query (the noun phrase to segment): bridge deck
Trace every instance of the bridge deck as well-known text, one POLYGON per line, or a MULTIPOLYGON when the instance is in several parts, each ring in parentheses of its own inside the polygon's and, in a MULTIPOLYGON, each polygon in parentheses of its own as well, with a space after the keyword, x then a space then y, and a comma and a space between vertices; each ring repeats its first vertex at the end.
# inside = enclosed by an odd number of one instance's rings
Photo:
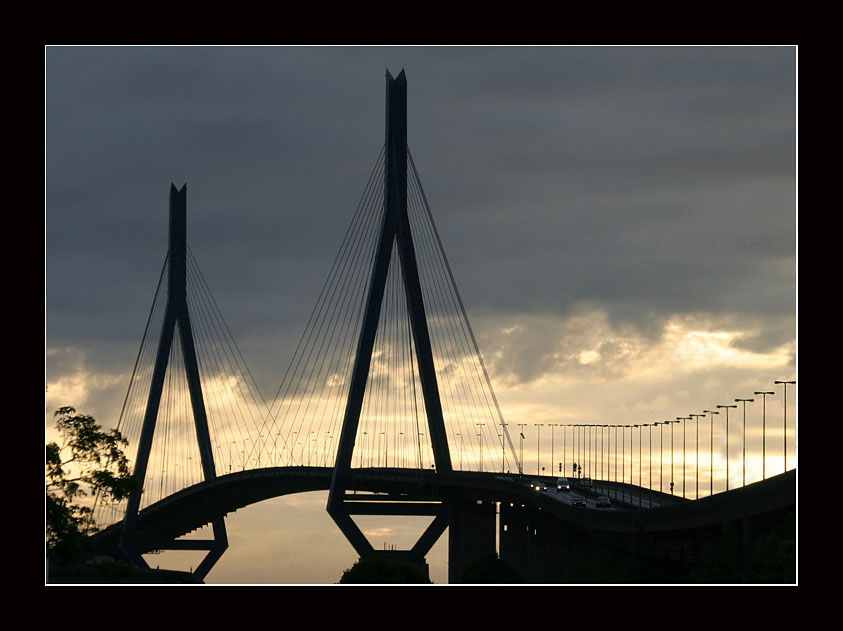
MULTIPOLYGON (((629 532, 633 527, 640 533, 689 529, 795 506, 796 470, 751 485, 695 501, 682 501, 678 498, 671 504, 657 508, 628 510, 584 510, 564 504, 550 494, 535 493, 526 483, 531 479, 490 473, 456 472, 445 474, 422 470, 372 468, 352 470, 351 483, 355 493, 348 496, 369 502, 391 500, 411 501, 418 507, 419 503, 441 500, 471 500, 516 503, 537 507, 572 525, 603 532, 629 532)), ((148 550, 166 548, 169 542, 204 526, 214 519, 260 501, 289 494, 330 489, 332 469, 325 467, 282 467, 237 472, 183 490, 145 509, 140 513, 139 524, 148 550)), ((120 522, 92 537, 100 549, 116 549, 122 527, 120 522)))

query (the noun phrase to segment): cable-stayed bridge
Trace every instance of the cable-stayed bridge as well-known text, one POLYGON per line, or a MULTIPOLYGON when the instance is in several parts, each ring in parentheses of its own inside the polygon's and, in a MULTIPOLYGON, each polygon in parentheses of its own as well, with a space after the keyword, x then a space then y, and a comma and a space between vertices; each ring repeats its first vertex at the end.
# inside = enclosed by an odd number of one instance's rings
MULTIPOLYGON (((510 556, 524 556, 515 540, 516 532, 537 533, 536 518, 515 515, 525 505, 623 539, 636 518, 577 514, 575 509, 535 493, 523 481, 523 431, 514 432, 501 412, 407 143, 406 80, 403 71, 395 79, 387 72, 386 138, 328 276, 274 398, 268 402, 258 388, 187 243, 187 188, 171 187, 169 247, 118 427, 129 440, 135 475, 143 481, 143 491, 120 505, 98 505, 94 517, 105 530, 98 538, 118 547, 134 564, 145 566, 144 553, 164 549, 208 550, 195 573, 204 578, 228 546, 224 515, 257 501, 293 492, 329 490, 327 510, 360 557, 377 553, 354 521, 354 515, 426 515, 433 519, 412 549, 398 552, 419 563, 448 526, 453 577, 476 556, 494 549, 499 505, 502 557, 506 539, 510 556), (183 535, 210 525, 211 538, 190 540, 183 535)), ((649 447, 649 490, 643 492, 641 448, 643 426, 596 426, 562 425, 562 459, 551 456, 550 478, 557 460, 567 476, 599 479, 618 505, 680 510, 690 499, 683 476, 681 496, 674 492, 672 472, 670 491, 652 486, 653 451, 649 447), (628 459, 625 428, 619 450, 617 429, 630 427, 628 459), (638 428, 638 462, 634 458, 632 429, 638 428)), ((693 477, 699 486, 699 452, 693 477)), ((682 469, 686 475, 690 464, 683 452, 682 469)), ((694 509, 684 519, 694 522, 694 509)))

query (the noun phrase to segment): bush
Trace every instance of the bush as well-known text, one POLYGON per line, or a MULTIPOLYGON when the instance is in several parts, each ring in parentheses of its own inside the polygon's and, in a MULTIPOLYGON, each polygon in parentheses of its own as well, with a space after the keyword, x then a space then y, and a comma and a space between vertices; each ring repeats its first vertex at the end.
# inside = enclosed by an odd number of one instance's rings
POLYGON ((387 552, 383 552, 362 558, 350 568, 344 571, 340 584, 430 584, 431 582, 424 571, 414 564, 398 555, 387 552))

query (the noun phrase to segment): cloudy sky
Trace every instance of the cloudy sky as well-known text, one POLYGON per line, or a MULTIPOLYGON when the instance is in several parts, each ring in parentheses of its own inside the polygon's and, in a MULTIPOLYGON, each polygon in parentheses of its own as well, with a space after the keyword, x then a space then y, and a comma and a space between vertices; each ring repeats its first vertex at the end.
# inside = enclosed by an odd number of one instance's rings
MULTIPOLYGON (((275 392, 314 304, 384 141, 384 70, 405 71, 408 83, 408 142, 507 423, 640 423, 686 416, 761 390, 777 391, 767 402, 769 470, 781 471, 781 389, 772 380, 796 378, 797 268, 796 148, 797 54, 793 47, 48 47, 45 51, 46 413, 48 438, 51 411, 69 404, 110 426, 116 423, 167 248, 169 183, 188 184, 189 245, 262 392, 275 392)), ((355 557, 324 512, 324 493, 255 506, 229 519, 232 547, 208 578, 209 582, 334 582, 355 557), (303 515, 309 509, 324 529, 303 527, 294 537, 322 537, 334 556, 306 562, 260 563, 237 541, 243 532, 266 546, 279 513, 303 515)), ((760 406, 748 408, 748 425, 760 427, 760 406)), ((788 424, 795 418, 794 395, 788 393, 788 424)), ((795 463, 795 440, 790 437, 787 464, 795 463)))

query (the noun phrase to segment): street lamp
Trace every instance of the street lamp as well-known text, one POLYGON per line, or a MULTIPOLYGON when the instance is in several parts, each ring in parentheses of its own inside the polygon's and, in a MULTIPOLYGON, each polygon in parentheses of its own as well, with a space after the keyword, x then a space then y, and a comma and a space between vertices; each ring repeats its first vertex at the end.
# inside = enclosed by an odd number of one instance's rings
POLYGON ((519 464, 519 475, 523 475, 523 442, 525 438, 523 432, 523 428, 528 424, 524 423, 520 423, 516 425, 522 428, 519 433, 520 437, 520 456, 518 466, 519 464))
POLYGON ((622 472, 621 481, 625 484, 625 429, 628 425, 621 425, 622 435, 622 456, 621 460, 622 466, 622 472))
MULTIPOLYGON (((648 431, 649 442, 648 453, 649 466, 648 481, 648 486, 649 490, 653 491, 652 476, 652 428, 655 424, 646 424, 650 428, 648 431)), ((652 502, 652 496, 651 496, 650 502, 652 502)))
POLYGON ((551 428, 552 437, 551 444, 551 471, 553 470, 554 456, 554 428, 559 425, 557 424, 548 424, 551 428))
POLYGON ((698 418, 706 416, 703 414, 689 414, 689 416, 694 418, 695 422, 696 430, 696 448, 695 463, 696 469, 695 478, 696 486, 695 499, 699 499, 699 423, 698 418))
POLYGON ((754 402, 754 398, 739 398, 734 401, 743 403, 743 465, 742 486, 746 485, 745 475, 746 473, 746 410, 745 410, 747 402, 754 402))
POLYGON ((578 478, 577 472, 581 469, 582 462, 581 455, 580 442, 578 434, 582 434, 579 430, 580 424, 573 424, 573 440, 574 444, 573 449, 574 453, 573 457, 575 470, 575 478, 578 478))
POLYGON ((563 424, 563 451, 562 468, 562 472, 567 478, 566 460, 567 456, 566 453, 566 439, 567 427, 570 424, 563 424))
POLYGON ((502 428, 501 436, 502 456, 502 460, 501 473, 504 473, 505 469, 505 454, 504 439, 505 427, 508 425, 502 421, 500 424, 502 428))
POLYGON ((670 478, 671 482, 670 486, 671 488, 671 496, 674 492, 674 470, 673 466, 674 462, 674 432, 672 424, 679 423, 679 420, 673 420, 672 421, 668 421, 664 422, 671 425, 671 474, 670 478))
POLYGON ((786 435, 786 418, 787 404, 786 400, 787 386, 788 384, 795 385, 796 381, 795 380, 789 381, 777 380, 773 382, 776 384, 780 384, 784 386, 784 471, 787 472, 786 457, 787 448, 786 435))
MULTIPOLYGON (((481 429, 478 435, 480 439, 480 471, 483 472, 483 434, 483 430, 481 429)), ((486 423, 476 423, 477 426, 482 428, 486 423)))
POLYGON ((538 428, 537 433, 537 475, 540 475, 540 469, 541 471, 540 464, 540 427, 545 425, 541 424, 533 423, 538 428))
MULTIPOLYGON (((683 465, 683 499, 685 498, 686 480, 686 424, 682 422, 683 426, 683 457, 682 461, 683 465)), ((691 416, 687 417, 676 417, 677 422, 691 420, 691 416)))
POLYGON ((710 496, 713 495, 713 415, 720 412, 708 410, 704 410, 704 412, 710 414, 710 496))
MULTIPOLYGON (((639 427, 639 486, 638 484, 639 490, 639 507, 641 507, 641 489, 642 491, 641 482, 641 436, 642 428, 637 424, 633 424, 632 427, 639 427)), ((631 477, 632 479, 632 472, 631 477)))
POLYGON ((766 395, 774 395, 774 392, 770 391, 755 391, 754 394, 758 395, 762 395, 762 479, 766 479, 766 471, 765 467, 766 463, 766 395))
POLYGON ((613 452, 614 470, 613 481, 617 482, 617 425, 610 425, 611 428, 614 428, 614 445, 613 452))
POLYGON ((605 456, 604 443, 605 425, 600 425, 600 474, 601 480, 605 481, 606 478, 604 470, 605 456))
POLYGON ((724 408, 726 411, 726 491, 730 490, 729 489, 729 422, 729 408, 737 408, 737 405, 717 405, 717 408, 724 408))
POLYGON ((659 425, 660 432, 660 466, 659 470, 660 476, 660 483, 659 487, 660 493, 663 492, 663 433, 663 425, 668 423, 671 421, 666 421, 662 422, 656 422, 656 425, 659 425))

